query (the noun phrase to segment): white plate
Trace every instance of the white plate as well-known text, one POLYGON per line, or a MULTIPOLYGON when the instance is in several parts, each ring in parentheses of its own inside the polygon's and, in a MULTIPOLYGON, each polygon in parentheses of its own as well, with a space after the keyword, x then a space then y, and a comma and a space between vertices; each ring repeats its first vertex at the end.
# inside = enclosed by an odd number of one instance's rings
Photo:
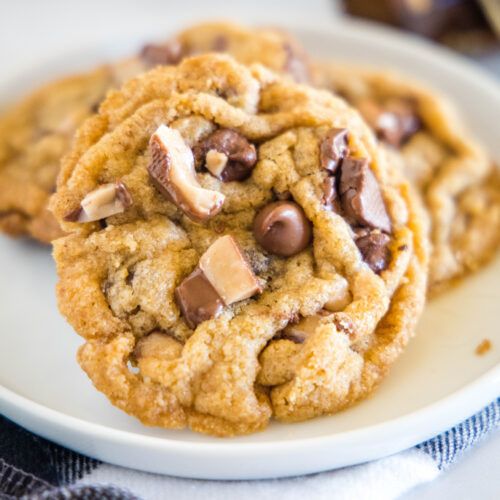
MULTIPOLYGON (((420 326, 418 335, 398 362, 385 382, 372 398, 340 414, 294 425, 272 424, 264 433, 228 440, 216 439, 188 432, 147 428, 110 405, 104 396, 95 391, 74 360, 80 340, 58 315, 53 294, 55 272, 48 250, 26 242, 15 242, 2 238, 0 242, 0 260, 3 264, 0 288, 2 347, 0 354, 0 409, 5 415, 36 433, 71 448, 108 462, 148 471, 189 477, 223 479, 264 478, 308 473, 363 462, 396 452, 437 434, 480 409, 500 393, 500 329, 497 324, 500 292, 500 263, 499 259, 454 290, 429 305, 420 326), (493 350, 481 357, 474 354, 475 347, 485 337, 493 342, 493 350)), ((392 66, 429 82, 448 93, 460 106, 470 126, 500 162, 498 147, 498 111, 500 107, 500 93, 496 83, 471 64, 458 59, 446 51, 383 29, 344 23, 326 32, 302 29, 296 32, 314 54, 392 66)))

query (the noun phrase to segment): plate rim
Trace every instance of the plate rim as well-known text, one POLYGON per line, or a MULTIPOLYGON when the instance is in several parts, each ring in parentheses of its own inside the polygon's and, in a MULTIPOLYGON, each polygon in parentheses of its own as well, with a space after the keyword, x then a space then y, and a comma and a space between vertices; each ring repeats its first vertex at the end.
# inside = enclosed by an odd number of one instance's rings
MULTIPOLYGON (((263 456, 275 456, 292 451, 299 452, 303 449, 333 447, 337 444, 367 440, 366 436, 372 436, 372 447, 381 444, 385 451, 375 450, 333 466, 337 467, 355 464, 397 452, 426 440, 468 417, 499 396, 500 378, 500 363, 441 399, 403 415, 374 424, 346 431, 336 432, 305 438, 251 442, 235 442, 227 439, 211 442, 201 442, 144 435, 111 427, 76 417, 36 402, 0 384, 0 408, 7 417, 34 432, 65 446, 69 444, 59 441, 53 426, 77 433, 82 438, 99 440, 108 446, 108 450, 97 450, 93 453, 71 444, 71 448, 108 462, 131 467, 130 462, 119 457, 113 449, 138 445, 147 450, 170 454, 192 452, 202 459, 215 454, 220 458, 236 458, 249 462, 263 456), (403 428, 412 428, 412 435, 404 435, 403 428), (391 441, 383 443, 384 434, 390 433, 391 441)), ((346 20, 345 18, 316 26, 283 23, 284 27, 298 34, 313 31, 316 36, 332 37, 331 31, 335 29, 345 39, 351 38, 364 42, 376 40, 379 47, 383 48, 397 41, 414 56, 431 58, 434 63, 445 62, 449 73, 453 73, 469 80, 473 71, 476 88, 481 88, 500 103, 500 88, 494 77, 472 61, 463 59, 448 49, 437 46, 425 40, 365 21, 346 20)), ((241 471, 237 474, 221 469, 219 473, 198 471, 191 473, 174 472, 176 476, 212 479, 249 479, 295 475, 297 471, 266 474, 241 471)), ((300 466, 301 473, 315 472, 332 468, 326 459, 323 465, 300 466)), ((156 469, 135 464, 133 468, 172 475, 170 464, 156 469)))

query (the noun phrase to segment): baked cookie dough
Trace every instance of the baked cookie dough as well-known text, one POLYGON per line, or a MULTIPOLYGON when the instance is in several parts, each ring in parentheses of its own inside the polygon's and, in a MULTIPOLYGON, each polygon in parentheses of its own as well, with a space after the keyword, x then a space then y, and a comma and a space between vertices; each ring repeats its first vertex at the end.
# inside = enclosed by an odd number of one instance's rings
POLYGON ((84 340, 77 359, 98 390, 103 392, 113 404, 149 425, 193 430, 222 437, 263 430, 271 418, 288 423, 337 412, 371 393, 403 350, 413 333, 425 301, 428 250, 426 218, 408 185, 390 163, 360 115, 330 93, 295 84, 257 65, 244 67, 225 54, 188 57, 177 67, 157 67, 109 94, 96 115, 88 119, 78 131, 71 151, 65 158, 50 208, 68 235, 53 242, 59 280, 57 291, 59 309, 84 340))
POLYGON ((381 142, 387 145, 388 152, 417 188, 430 215, 432 252, 430 264, 429 293, 434 294, 446 288, 460 278, 483 265, 495 254, 500 242, 500 174, 483 150, 465 129, 453 106, 441 95, 421 85, 386 70, 364 68, 332 63, 318 63, 314 69, 314 78, 317 85, 333 90, 357 108, 376 132, 381 142))
POLYGON ((303 81, 309 77, 308 61, 300 46, 287 34, 269 29, 247 29, 227 23, 205 23, 190 28, 161 44, 146 45, 139 55, 112 65, 104 66, 87 73, 66 78, 47 85, 11 108, 0 120, 0 231, 12 236, 29 235, 42 242, 47 243, 63 234, 46 207, 48 199, 54 190, 61 157, 69 151, 74 132, 88 116, 94 113, 108 90, 121 85, 124 81, 158 64, 176 64, 184 57, 202 52, 219 51, 228 52, 245 64, 260 62, 276 71, 289 73, 295 79, 303 81))
POLYGON ((70 77, 48 84, 20 103, 14 106, 0 118, 0 230, 12 236, 28 234, 41 241, 47 243, 63 234, 47 208, 48 199, 55 189, 57 175, 61 158, 69 149, 74 132, 96 109, 113 81, 112 73, 109 67, 103 67, 89 73, 70 77))

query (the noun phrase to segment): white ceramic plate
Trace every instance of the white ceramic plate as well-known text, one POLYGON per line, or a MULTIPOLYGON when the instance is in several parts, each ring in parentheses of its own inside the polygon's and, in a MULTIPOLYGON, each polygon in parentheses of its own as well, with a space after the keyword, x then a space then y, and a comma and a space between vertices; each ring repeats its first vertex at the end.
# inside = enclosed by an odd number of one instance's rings
MULTIPOLYGON (((49 251, 34 244, 1 238, 0 327, 2 338, 0 354, 0 409, 5 415, 36 433, 73 449, 108 462, 148 471, 189 477, 223 479, 264 478, 308 473, 363 462, 396 452, 437 434, 480 409, 500 393, 500 329, 497 324, 500 293, 500 259, 458 287, 429 305, 421 322, 419 334, 396 364, 389 377, 373 397, 340 414, 295 425, 274 424, 260 434, 228 440, 216 439, 188 432, 147 428, 110 405, 104 396, 95 391, 74 360, 80 340, 57 314, 53 290, 56 278, 49 251), (481 357, 474 354, 475 347, 485 337, 493 342, 493 350, 481 357)), ((297 29, 297 34, 316 56, 344 58, 352 61, 391 66, 429 82, 450 95, 459 105, 469 125, 500 162, 498 146, 498 111, 500 107, 500 92, 496 83, 471 64, 458 59, 446 51, 383 29, 349 23, 336 26, 327 31, 297 29)))

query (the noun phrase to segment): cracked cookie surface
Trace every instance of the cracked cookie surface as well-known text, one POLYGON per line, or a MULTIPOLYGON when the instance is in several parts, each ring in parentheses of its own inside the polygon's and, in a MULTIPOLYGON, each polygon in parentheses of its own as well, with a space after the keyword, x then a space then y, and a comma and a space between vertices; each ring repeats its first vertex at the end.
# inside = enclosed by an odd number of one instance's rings
POLYGON ((366 396, 376 387, 413 334, 425 300, 428 249, 426 219, 407 184, 392 167, 364 121, 340 99, 279 77, 258 65, 248 68, 221 54, 186 59, 177 67, 158 67, 110 93, 97 114, 79 129, 71 153, 65 158, 51 208, 68 235, 53 244, 59 279, 57 293, 60 310, 85 341, 77 358, 94 384, 113 404, 149 425, 184 428, 224 437, 263 430, 272 417, 287 423, 333 413, 366 396))
POLYGON ((493 165, 483 150, 465 128, 453 105, 438 93, 415 82, 386 70, 375 69, 324 62, 315 64, 314 79, 316 84, 340 94, 358 109, 376 132, 381 142, 387 145, 388 152, 417 188, 431 219, 431 237, 432 251, 430 263, 429 291, 432 296, 487 263, 496 252, 500 242, 500 178, 499 169, 493 165))

